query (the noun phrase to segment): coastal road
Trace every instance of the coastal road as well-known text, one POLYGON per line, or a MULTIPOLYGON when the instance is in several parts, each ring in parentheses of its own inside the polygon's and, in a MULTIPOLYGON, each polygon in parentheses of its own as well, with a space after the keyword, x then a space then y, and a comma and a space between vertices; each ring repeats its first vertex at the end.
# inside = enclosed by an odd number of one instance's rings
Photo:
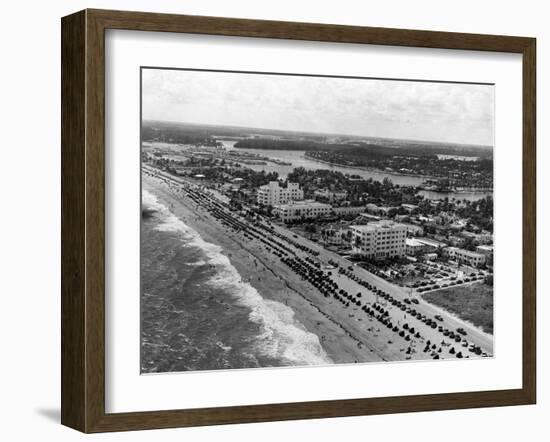
MULTIPOLYGON (((427 341, 442 349, 441 353, 438 353, 440 358, 455 358, 453 354, 449 353, 450 349, 454 347, 455 352, 461 351, 465 357, 475 357, 475 354, 470 352, 459 343, 455 342, 438 331, 425 324, 420 320, 392 305, 382 298, 378 299, 374 294, 346 275, 340 274, 336 271, 332 271, 332 279, 342 288, 353 295, 359 292, 363 293, 362 303, 372 304, 376 302, 383 306, 389 313, 392 323, 402 326, 406 323, 417 330, 422 336, 421 340, 412 339, 411 344, 417 352, 422 351, 427 341), (440 345, 444 342, 452 345, 440 345)), ((275 232, 287 239, 287 246, 293 249, 296 255, 304 259, 312 256, 308 253, 293 246, 293 242, 299 243, 304 246, 319 252, 318 260, 325 265, 331 260, 337 262, 342 268, 346 269, 351 266, 355 275, 373 286, 386 292, 396 299, 402 301, 410 297, 409 292, 383 279, 352 263, 336 253, 332 252, 300 235, 296 235, 284 226, 278 225, 273 225, 275 232)), ((454 332, 460 326, 468 333, 465 337, 468 343, 478 346, 489 355, 493 354, 493 337, 431 304, 419 299, 419 304, 410 304, 416 311, 432 319, 437 313, 443 318, 443 322, 437 321, 439 325, 454 332)), ((186 180, 149 167, 144 166, 145 169, 177 184, 195 185, 186 180)), ((348 306, 350 313, 357 321, 361 321, 365 314, 357 308, 348 306)), ((215 194, 217 199, 227 200, 216 192, 209 189, 208 193, 215 194)), ((249 222, 236 214, 232 214, 243 222, 249 222)), ((342 306, 338 308, 346 308, 342 306)))
MULTIPOLYGON (((345 269, 352 266, 355 275, 376 287, 388 293, 400 301, 411 298, 410 292, 369 272, 365 269, 353 263, 334 252, 328 250, 320 245, 292 232, 284 226, 274 225, 276 231, 303 245, 319 252, 319 260, 324 264, 328 264, 330 260, 336 262, 345 269)), ((419 297, 415 297, 420 303, 409 305, 424 316, 434 319, 434 315, 440 315, 444 321, 435 321, 448 330, 456 332, 457 327, 463 328, 467 334, 461 337, 471 344, 478 346, 489 355, 493 355, 493 336, 484 332, 473 325, 428 302, 419 297)), ((388 303, 384 308, 388 309, 393 322, 408 323, 409 326, 413 326, 428 340, 439 345, 443 341, 453 344, 447 348, 455 347, 455 351, 461 351, 466 356, 474 357, 474 353, 470 353, 467 349, 462 347, 462 343, 456 343, 437 330, 428 326, 418 319, 413 317, 388 303)), ((360 292, 364 295, 370 292, 347 276, 338 274, 337 270, 333 272, 334 278, 338 284, 352 294, 360 292)), ((376 302, 376 297, 371 294, 366 302, 376 302)), ((379 302, 382 306, 386 301, 380 298, 379 302)))

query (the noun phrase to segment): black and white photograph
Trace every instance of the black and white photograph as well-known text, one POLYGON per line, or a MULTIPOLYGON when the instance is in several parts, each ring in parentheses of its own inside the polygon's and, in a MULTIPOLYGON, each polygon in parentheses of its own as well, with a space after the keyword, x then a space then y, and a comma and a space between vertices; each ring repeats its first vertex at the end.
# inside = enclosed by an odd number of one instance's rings
POLYGON ((369 78, 145 67, 141 69, 141 300, 141 374, 235 369, 446 360, 468 360, 494 357, 493 228, 494 84, 441 82, 429 79, 369 78))
POLYGON ((108 442, 173 441, 339 442, 345 438, 390 442, 464 442, 464 437, 495 442, 538 442, 549 432, 550 384, 542 375, 550 366, 549 296, 539 295, 550 291, 550 197, 550 124, 550 27, 544 2, 473 1, 442 8, 438 1, 347 2, 218 0, 154 1, 81 0, 44 2, 25 0, 5 3, 2 31, 4 69, 0 71, 4 115, 2 189, 2 364, 0 441, 108 442))

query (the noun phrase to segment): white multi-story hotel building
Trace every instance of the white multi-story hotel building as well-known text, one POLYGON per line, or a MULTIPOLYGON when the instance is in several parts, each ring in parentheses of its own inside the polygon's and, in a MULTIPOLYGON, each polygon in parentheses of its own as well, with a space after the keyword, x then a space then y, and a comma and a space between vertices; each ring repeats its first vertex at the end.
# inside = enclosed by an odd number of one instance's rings
POLYGON ((305 201, 297 201, 286 204, 276 205, 274 208, 273 213, 286 223, 290 221, 295 221, 303 219, 315 219, 324 216, 330 215, 332 211, 332 205, 321 203, 311 200, 307 200, 305 201))
POLYGON ((351 226, 352 236, 352 249, 354 254, 358 254, 368 258, 377 259, 381 259, 393 257, 400 257, 405 255, 406 247, 405 242, 406 240, 407 230, 404 225, 388 221, 379 221, 381 222, 371 223, 364 225, 351 226))
POLYGON ((291 201, 295 201, 302 200, 304 196, 303 190, 300 188, 298 183, 287 183, 287 187, 281 187, 279 181, 273 181, 268 184, 260 187, 257 192, 257 203, 267 206, 274 206, 287 203, 291 201))

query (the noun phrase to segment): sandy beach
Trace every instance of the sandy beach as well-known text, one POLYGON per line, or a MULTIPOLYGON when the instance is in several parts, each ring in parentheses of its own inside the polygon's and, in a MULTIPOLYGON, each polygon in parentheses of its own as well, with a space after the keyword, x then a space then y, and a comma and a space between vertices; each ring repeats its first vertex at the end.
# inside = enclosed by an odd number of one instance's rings
MULTIPOLYGON (((279 302, 291 308, 300 327, 317 336, 320 344, 333 363, 346 363, 419 360, 433 359, 435 349, 440 359, 455 358, 454 344, 444 340, 438 332, 383 300, 379 300, 376 294, 365 289, 348 276, 333 272, 332 280, 349 293, 363 292, 362 305, 373 305, 380 302, 387 310, 395 324, 400 327, 409 323, 420 332, 420 338, 399 334, 387 328, 374 318, 365 314, 358 305, 344 306, 332 297, 325 297, 316 287, 289 268, 259 240, 245 237, 242 233, 223 224, 206 209, 190 198, 182 188, 182 184, 190 184, 183 179, 171 176, 157 170, 144 169, 143 188, 157 197, 179 219, 199 233, 204 240, 222 247, 223 253, 240 274, 243 281, 253 286, 263 298, 279 302), (433 349, 426 353, 426 346, 429 341, 433 349)), ((403 290, 373 275, 361 268, 355 267, 353 271, 355 275, 401 300, 408 296, 403 290)), ((317 261, 325 266, 332 260, 338 262, 343 269, 351 264, 340 256, 302 238, 293 236, 292 240, 318 251, 317 261)), ((445 319, 451 327, 466 326, 470 336, 490 354, 492 353, 492 339, 472 327, 446 315, 445 319)), ((430 317, 439 312, 431 304, 421 301, 416 310, 430 317)), ((274 226, 274 233, 289 237, 293 234, 282 226, 274 226)), ((217 194, 216 198, 222 200, 223 196, 217 194)), ((299 249, 294 250, 300 255, 299 249)))
POLYGON ((333 300, 324 298, 310 283, 304 281, 275 258, 264 250, 259 242, 245 240, 242 236, 223 226, 205 210, 200 208, 191 200, 178 193, 176 186, 171 186, 159 179, 144 175, 143 180, 143 188, 152 193, 175 215, 186 224, 198 232, 205 241, 219 245, 243 279, 252 285, 263 297, 283 303, 294 311, 296 320, 308 331, 317 335, 322 346, 330 359, 335 363, 374 362, 388 360, 403 360, 407 345, 405 341, 398 347, 394 345, 395 335, 382 327, 375 321, 362 315, 359 308, 343 308, 333 300))

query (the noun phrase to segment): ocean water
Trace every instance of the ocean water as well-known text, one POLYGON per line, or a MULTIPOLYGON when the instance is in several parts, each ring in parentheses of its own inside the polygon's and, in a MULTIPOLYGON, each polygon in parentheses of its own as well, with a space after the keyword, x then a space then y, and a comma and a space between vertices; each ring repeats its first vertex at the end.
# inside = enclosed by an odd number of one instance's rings
POLYGON ((204 241, 199 234, 176 217, 152 193, 143 190, 142 206, 153 211, 142 219, 141 270, 142 285, 141 304, 141 373, 149 373, 284 366, 293 365, 318 365, 331 363, 315 334, 310 333, 295 319, 293 310, 284 304, 263 298, 254 287, 242 280, 241 276, 218 245, 204 241))

